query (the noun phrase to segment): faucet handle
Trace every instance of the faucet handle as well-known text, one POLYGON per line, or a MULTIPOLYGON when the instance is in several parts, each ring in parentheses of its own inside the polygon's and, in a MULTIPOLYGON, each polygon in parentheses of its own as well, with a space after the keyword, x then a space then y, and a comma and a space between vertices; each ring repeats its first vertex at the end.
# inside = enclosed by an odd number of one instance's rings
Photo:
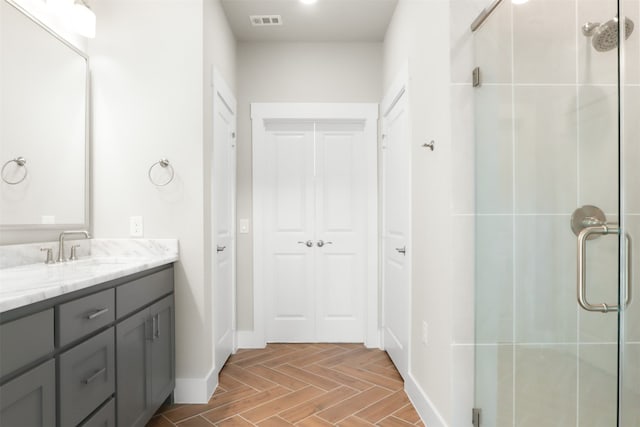
POLYGON ((74 261, 78 259, 77 256, 77 248, 81 246, 78 244, 74 245, 72 245, 70 251, 70 256, 69 261, 74 261))
POLYGON ((46 250, 46 257, 45 264, 54 264, 55 262, 53 258, 53 255, 52 248, 48 248, 42 247, 44 248, 40 248, 40 251, 45 252, 46 250))

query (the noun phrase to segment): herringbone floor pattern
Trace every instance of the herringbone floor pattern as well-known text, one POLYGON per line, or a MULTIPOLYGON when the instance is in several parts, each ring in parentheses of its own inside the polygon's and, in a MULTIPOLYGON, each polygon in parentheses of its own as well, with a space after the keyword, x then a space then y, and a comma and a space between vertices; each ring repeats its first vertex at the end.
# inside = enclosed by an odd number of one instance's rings
POLYGON ((146 427, 150 427, 251 426, 343 426, 348 427, 371 426, 422 426, 420 419, 403 390, 403 381, 385 352, 366 348, 359 344, 269 344, 265 350, 241 350, 230 358, 220 374, 218 389, 206 405, 173 405, 162 408, 146 427))

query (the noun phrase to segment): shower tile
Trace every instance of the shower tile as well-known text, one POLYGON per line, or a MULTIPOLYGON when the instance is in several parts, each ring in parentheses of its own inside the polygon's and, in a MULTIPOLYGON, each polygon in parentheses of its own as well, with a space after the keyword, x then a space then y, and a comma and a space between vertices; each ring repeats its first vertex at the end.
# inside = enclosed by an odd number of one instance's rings
MULTIPOLYGON (((616 305, 618 300, 618 235, 607 235, 589 241, 587 247, 587 274, 586 281, 588 301, 593 304, 600 303, 606 303, 610 305, 616 305)), ((584 343, 609 343, 617 341, 618 325, 616 313, 603 314, 599 312, 589 312, 580 308, 579 313, 580 318, 579 329, 580 341, 584 343)), ((608 222, 617 222, 617 216, 608 216, 608 222)))
POLYGON ((640 425, 640 405, 637 404, 640 400, 640 344, 635 343, 633 344, 625 344, 623 348, 622 380, 621 411, 621 418, 620 427, 634 427, 640 425))
POLYGON ((475 166, 474 114, 474 89, 469 85, 452 85, 451 89, 451 115, 454 119, 452 127, 452 161, 451 168, 453 189, 452 193, 453 213, 458 214, 473 214, 475 210, 475 186, 474 182, 475 166))
POLYGON ((576 345, 517 345, 515 360, 515 425, 519 427, 563 427, 576 425, 576 416, 577 394, 576 386, 577 376, 576 345))
POLYGON ((632 300, 630 304, 626 309, 625 314, 625 340, 629 342, 640 342, 640 215, 633 215, 631 216, 625 216, 624 220, 631 243, 631 262, 632 300))
POLYGON ((618 365, 616 344, 582 344, 579 350, 579 385, 578 389, 579 399, 578 405, 579 427, 593 427, 616 426, 617 404, 617 369, 618 365))
POLYGON ((629 0, 621 2, 624 14, 633 21, 635 26, 633 32, 625 42, 625 84, 640 84, 640 0, 629 0))
POLYGON ((474 324, 475 302, 474 298, 475 272, 474 266, 475 262, 474 254, 475 246, 475 217, 470 215, 463 216, 453 216, 452 245, 453 250, 452 254, 454 267, 452 272, 453 298, 455 305, 453 309, 453 339, 456 344, 474 344, 474 324))
MULTIPOLYGON (((513 379, 513 363, 514 347, 510 345, 482 345, 475 348, 475 403, 476 407, 482 408, 482 420, 483 425, 499 427, 513 427, 514 400, 513 379)), ((469 425, 467 412, 467 422, 465 426, 469 425)))
POLYGON ((475 310, 475 338, 477 343, 509 343, 513 341, 513 232, 512 217, 507 215, 476 216, 476 269, 475 310))
POLYGON ((560 215, 538 215, 534 216, 516 216, 515 241, 516 300, 515 307, 516 343, 550 343, 575 342, 577 337, 577 307, 575 290, 576 252, 576 241, 569 224, 570 216, 560 215))
POLYGON ((638 187, 640 184, 640 167, 638 167, 640 156, 640 114, 640 86, 627 86, 624 87, 624 115, 623 154, 623 191, 624 202, 623 206, 625 213, 640 214, 640 191, 638 187))
POLYGON ((512 76, 511 7, 509 2, 505 2, 496 8, 491 15, 475 33, 475 65, 480 67, 483 84, 492 83, 510 83, 513 81, 512 76))
POLYGON ((571 0, 539 0, 513 6, 514 56, 514 82, 519 83, 575 83, 576 77, 576 59, 574 54, 577 32, 575 14, 576 1, 571 0))
POLYGON ((575 86, 557 87, 515 87, 515 183, 516 213, 572 213, 577 204, 577 128, 576 99, 577 91, 575 86))
POLYGON ((579 194, 579 206, 587 204, 598 206, 607 213, 615 213, 618 209, 618 97, 617 88, 613 86, 580 86, 579 91, 579 194))
POLYGON ((476 135, 475 156, 476 212, 481 214, 504 213, 512 213, 513 209, 513 131, 511 86, 484 86, 476 89, 475 106, 476 118, 475 123, 476 135))
POLYGON ((452 414, 453 418, 452 427, 469 427, 469 409, 474 407, 474 345, 454 345, 452 348, 452 364, 453 368, 452 377, 452 388, 451 392, 452 400, 452 414))

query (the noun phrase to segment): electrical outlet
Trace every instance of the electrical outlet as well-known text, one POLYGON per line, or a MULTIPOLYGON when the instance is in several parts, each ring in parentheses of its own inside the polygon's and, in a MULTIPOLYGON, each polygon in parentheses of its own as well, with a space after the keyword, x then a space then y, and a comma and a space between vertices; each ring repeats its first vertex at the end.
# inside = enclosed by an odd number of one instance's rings
POLYGON ((141 216, 133 216, 131 217, 130 218, 130 236, 133 237, 143 237, 143 217, 141 216))
POLYGON ((428 326, 427 322, 423 321, 422 326, 422 342, 424 345, 428 345, 428 326))

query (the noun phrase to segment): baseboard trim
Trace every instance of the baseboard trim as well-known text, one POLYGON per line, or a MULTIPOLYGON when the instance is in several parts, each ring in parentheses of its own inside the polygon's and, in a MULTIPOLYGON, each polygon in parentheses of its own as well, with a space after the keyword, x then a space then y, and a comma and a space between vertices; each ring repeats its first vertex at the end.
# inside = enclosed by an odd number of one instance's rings
POLYGON ((405 391, 417 412, 425 425, 431 427, 448 427, 448 425, 442 416, 433 404, 424 391, 419 385, 411 373, 409 373, 405 383, 405 391))
POLYGON ((186 404, 207 404, 218 385, 218 376, 214 366, 204 378, 176 378, 176 384, 174 392, 174 399, 175 403, 186 404))
POLYGON ((236 340, 237 344, 237 348, 244 349, 261 349, 266 347, 266 343, 263 337, 258 336, 255 331, 237 331, 236 340))

